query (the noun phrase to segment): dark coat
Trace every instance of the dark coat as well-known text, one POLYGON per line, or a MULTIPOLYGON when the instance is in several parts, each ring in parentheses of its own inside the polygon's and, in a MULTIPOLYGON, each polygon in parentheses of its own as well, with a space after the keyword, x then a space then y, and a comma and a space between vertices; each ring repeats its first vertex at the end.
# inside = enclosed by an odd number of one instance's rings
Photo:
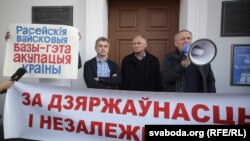
MULTIPOLYGON (((163 68, 163 82, 165 85, 165 90, 169 92, 183 92, 183 90, 186 84, 185 85, 185 81, 186 83, 184 75, 185 67, 184 69, 181 65, 181 55, 177 49, 176 51, 165 56, 163 68)), ((202 92, 214 93, 216 92, 215 81, 214 75, 210 64, 205 64, 207 65, 200 66, 196 66, 202 77, 202 81, 200 82, 202 85, 202 92)))
POLYGON ((94 80, 95 77, 97 77, 97 68, 96 57, 95 57, 90 60, 86 61, 84 65, 84 74, 83 76, 86 84, 88 88, 96 88, 109 89, 113 89, 121 83, 121 75, 117 64, 109 59, 107 60, 110 71, 110 76, 108 77, 99 77, 99 81, 94 80), (113 77, 114 74, 116 74, 116 77, 113 77))
POLYGON ((146 56, 143 58, 145 62, 144 67, 145 68, 144 72, 138 72, 138 59, 136 58, 134 53, 127 55, 122 61, 121 69, 122 79, 122 83, 120 89, 125 90, 130 90, 149 91, 161 91, 162 86, 161 81, 161 75, 159 62, 158 58, 146 52, 146 56), (142 73, 143 76, 145 81, 144 82, 146 83, 142 84, 138 84, 138 73, 142 73))

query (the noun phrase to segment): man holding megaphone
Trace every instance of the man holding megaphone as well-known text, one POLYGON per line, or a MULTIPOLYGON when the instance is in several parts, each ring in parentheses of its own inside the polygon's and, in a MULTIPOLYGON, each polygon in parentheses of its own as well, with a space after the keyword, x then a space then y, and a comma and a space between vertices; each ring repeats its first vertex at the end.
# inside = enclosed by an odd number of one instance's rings
POLYGON ((163 67, 163 79, 164 87, 165 91, 172 92, 196 92, 215 93, 216 91, 214 74, 213 73, 210 63, 214 58, 216 54, 216 48, 215 44, 211 41, 207 39, 197 41, 192 44, 192 33, 185 29, 179 31, 175 36, 175 45, 177 49, 173 52, 165 56, 163 67))

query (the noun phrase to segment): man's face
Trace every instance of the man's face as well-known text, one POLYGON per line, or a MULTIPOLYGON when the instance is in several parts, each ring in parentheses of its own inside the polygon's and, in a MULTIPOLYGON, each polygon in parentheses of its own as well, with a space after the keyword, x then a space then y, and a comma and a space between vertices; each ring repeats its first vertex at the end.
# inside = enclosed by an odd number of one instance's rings
POLYGON ((181 51, 185 43, 186 44, 187 43, 191 45, 192 43, 192 35, 188 32, 185 31, 180 33, 176 36, 175 43, 175 45, 178 49, 179 50, 181 51))
POLYGON ((135 53, 140 53, 144 52, 144 51, 147 46, 146 40, 141 37, 139 37, 139 36, 135 38, 132 43, 133 45, 133 49, 135 53))
POLYGON ((106 41, 99 41, 96 48, 95 49, 97 53, 97 56, 103 57, 107 57, 109 52, 109 43, 106 41))

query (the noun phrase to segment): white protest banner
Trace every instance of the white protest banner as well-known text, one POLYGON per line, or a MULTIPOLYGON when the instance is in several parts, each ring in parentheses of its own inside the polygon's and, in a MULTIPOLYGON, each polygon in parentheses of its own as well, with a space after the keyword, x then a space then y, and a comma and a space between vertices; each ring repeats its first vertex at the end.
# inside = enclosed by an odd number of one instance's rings
POLYGON ((23 138, 50 141, 83 141, 94 141, 135 140, 140 141, 144 140, 145 125, 155 124, 170 125, 187 125, 194 124, 198 125, 231 124, 250 124, 250 94, 222 94, 182 93, 150 92, 143 92, 114 90, 92 89, 82 89, 82 90, 65 87, 32 84, 20 82, 16 82, 11 89, 8 90, 6 97, 4 111, 4 138, 23 138))
POLYGON ((64 25, 38 24, 11 24, 9 28, 10 38, 7 40, 5 58, 3 76, 11 76, 17 69, 21 67, 26 68, 27 72, 25 77, 50 78, 71 79, 77 79, 78 63, 79 38, 77 29, 73 27, 64 25))

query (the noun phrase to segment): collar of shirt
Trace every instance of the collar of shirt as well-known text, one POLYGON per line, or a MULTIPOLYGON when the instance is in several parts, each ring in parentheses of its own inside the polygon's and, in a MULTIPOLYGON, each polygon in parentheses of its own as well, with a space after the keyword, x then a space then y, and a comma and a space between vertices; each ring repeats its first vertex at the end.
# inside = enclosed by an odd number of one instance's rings
POLYGON ((97 71, 97 77, 109 77, 110 75, 110 69, 109 68, 107 59, 101 59, 96 57, 97 71))
POLYGON ((143 60, 141 59, 145 58, 146 54, 146 51, 142 56, 135 54, 135 57, 139 60, 143 60))
POLYGON ((96 61, 100 63, 102 63, 107 62, 107 58, 103 59, 101 59, 97 57, 96 56, 96 61))

